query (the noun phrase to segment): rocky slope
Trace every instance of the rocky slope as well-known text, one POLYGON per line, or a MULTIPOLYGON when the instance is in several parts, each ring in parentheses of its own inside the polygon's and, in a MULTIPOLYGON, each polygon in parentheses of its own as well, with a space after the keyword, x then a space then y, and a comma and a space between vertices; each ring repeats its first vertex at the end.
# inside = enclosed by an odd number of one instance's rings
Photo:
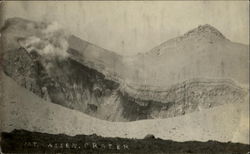
POLYGON ((248 59, 245 46, 235 45, 226 39, 217 30, 206 25, 192 31, 179 38, 173 39, 154 49, 146 55, 140 55, 136 56, 133 62, 134 65, 129 64, 127 59, 118 55, 113 52, 105 50, 73 36, 68 35, 56 24, 41 23, 16 18, 8 20, 2 29, 3 52, 3 67, 4 73, 12 78, 20 85, 31 91, 45 100, 76 110, 101 119, 112 121, 131 121, 145 119, 152 119, 173 117, 224 104, 241 103, 247 95, 247 91, 240 86, 247 82, 246 76, 248 59), (180 58, 189 63, 184 65, 177 62, 180 58), (199 50, 191 50, 196 45, 200 46, 199 50), (225 45, 229 50, 225 52, 221 48, 225 45), (187 60, 186 53, 194 60, 187 60), (167 86, 161 87, 156 86, 160 83, 167 86), (186 67, 187 72, 183 71, 180 67, 186 67), (172 45, 179 41, 178 47, 172 45), (151 84, 142 84, 146 81, 151 84), (237 54, 233 49, 239 50, 237 54), (138 79, 138 84, 133 83, 138 79), (195 61, 203 62, 199 64, 195 61), (165 66, 169 66, 167 71, 165 66), (149 72, 153 70, 159 72, 149 72), (194 43, 194 40, 199 42, 194 43), (234 66, 231 66, 233 61, 234 66))
POLYGON ((208 109, 203 109, 202 112, 195 112, 181 116, 171 118, 144 120, 129 122, 111 122, 95 118, 78 111, 69 109, 59 105, 46 101, 35 94, 15 83, 13 79, 3 74, 2 73, 1 84, 4 88, 3 94, 1 93, 2 98, 0 104, 0 130, 2 131, 9 132, 15 129, 23 129, 31 131, 54 134, 62 134, 73 135, 82 134, 89 135, 94 133, 106 137, 139 138, 143 138, 148 134, 152 134, 157 138, 179 141, 188 141, 192 140, 201 141, 216 140, 222 142, 228 142, 228 141, 245 143, 249 144, 249 100, 247 96, 242 104, 231 103, 208 109))

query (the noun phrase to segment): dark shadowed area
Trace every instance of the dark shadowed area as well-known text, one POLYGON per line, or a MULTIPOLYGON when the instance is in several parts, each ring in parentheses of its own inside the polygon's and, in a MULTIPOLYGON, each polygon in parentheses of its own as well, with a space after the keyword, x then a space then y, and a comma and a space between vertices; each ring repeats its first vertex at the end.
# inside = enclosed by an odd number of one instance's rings
POLYGON ((229 142, 225 143, 214 141, 201 142, 195 141, 181 142, 177 142, 169 140, 163 140, 159 138, 149 137, 146 136, 145 139, 138 139, 116 138, 107 138, 95 135, 83 135, 69 136, 62 134, 53 135, 51 134, 42 133, 25 131, 26 130, 15 130, 10 133, 2 133, 2 138, 1 142, 2 152, 7 153, 71 153, 130 153, 130 154, 147 153, 153 154, 174 153, 183 154, 192 153, 235 154, 246 154, 249 150, 249 145, 237 143, 233 143, 229 142))

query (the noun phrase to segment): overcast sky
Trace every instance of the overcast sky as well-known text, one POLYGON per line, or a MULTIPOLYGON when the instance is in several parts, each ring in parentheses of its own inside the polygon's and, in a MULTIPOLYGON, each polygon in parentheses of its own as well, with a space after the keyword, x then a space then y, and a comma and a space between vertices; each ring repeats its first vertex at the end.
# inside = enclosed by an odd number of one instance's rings
POLYGON ((28 2, 14 1, 4 2, 3 12, 4 10, 4 19, 11 17, 22 17, 28 19, 39 21, 45 20, 52 21, 57 21, 71 33, 76 35, 81 38, 107 49, 126 55, 130 55, 139 52, 145 52, 167 40, 180 35, 200 25, 209 24, 213 26, 223 33, 227 38, 233 41, 242 43, 249 44, 249 2, 245 1, 186 1, 187 2, 159 1, 155 2, 151 1, 140 1, 134 2, 130 1, 122 2, 105 2, 75 1, 71 2, 63 1, 59 2, 35 1, 28 2))

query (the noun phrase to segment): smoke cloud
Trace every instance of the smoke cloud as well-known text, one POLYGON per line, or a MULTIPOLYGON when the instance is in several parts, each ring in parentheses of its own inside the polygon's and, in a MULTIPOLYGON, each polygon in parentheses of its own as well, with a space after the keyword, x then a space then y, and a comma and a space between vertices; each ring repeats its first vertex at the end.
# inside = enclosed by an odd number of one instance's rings
POLYGON ((19 39, 18 41, 21 47, 25 48, 28 52, 34 51, 34 50, 40 54, 48 59, 55 58, 63 59, 67 57, 68 57, 68 55, 67 50, 69 45, 68 44, 67 40, 68 36, 64 30, 62 28, 57 22, 54 22, 50 23, 34 23, 34 25, 30 26, 32 30, 35 29, 35 33, 34 35, 19 39))

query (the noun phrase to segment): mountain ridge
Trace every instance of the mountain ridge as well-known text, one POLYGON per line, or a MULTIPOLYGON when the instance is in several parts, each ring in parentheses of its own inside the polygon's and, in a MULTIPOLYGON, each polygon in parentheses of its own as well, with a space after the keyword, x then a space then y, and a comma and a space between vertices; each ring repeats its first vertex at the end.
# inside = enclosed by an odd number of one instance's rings
MULTIPOLYGON (((56 104, 80 111, 89 115, 111 121, 131 121, 144 119, 165 118, 179 116, 193 112, 223 104, 240 103, 242 98, 245 97, 245 90, 240 87, 239 83, 244 84, 241 79, 242 78, 248 82, 247 74, 248 62, 245 49, 234 46, 229 41, 218 41, 218 43, 201 42, 197 43, 195 39, 189 39, 179 46, 174 46, 170 48, 160 47, 161 55, 148 55, 146 54, 142 57, 136 55, 130 64, 125 58, 82 40, 71 35, 67 35, 55 24, 49 24, 23 21, 17 24, 20 19, 16 19, 8 26, 3 29, 3 39, 7 45, 13 49, 5 48, 3 67, 6 74, 11 77, 20 85, 28 89, 44 99, 47 99, 56 104), (164 88, 167 90, 161 92, 158 90, 164 88), (192 61, 186 57, 192 57, 192 61), (234 51, 239 50, 240 54, 234 51), (159 89, 152 88, 152 86, 156 87, 159 89), (64 51, 61 57, 61 51, 64 51), (234 65, 230 64, 234 61, 234 65)), ((209 26, 204 26, 199 29, 206 31, 216 31, 209 26)))
POLYGON ((204 35, 209 33, 214 35, 218 37, 220 39, 226 39, 226 37, 218 30, 214 27, 208 24, 204 24, 206 25, 200 25, 196 28, 191 30, 184 34, 184 37, 189 37, 191 35, 203 35, 205 37, 204 35))

